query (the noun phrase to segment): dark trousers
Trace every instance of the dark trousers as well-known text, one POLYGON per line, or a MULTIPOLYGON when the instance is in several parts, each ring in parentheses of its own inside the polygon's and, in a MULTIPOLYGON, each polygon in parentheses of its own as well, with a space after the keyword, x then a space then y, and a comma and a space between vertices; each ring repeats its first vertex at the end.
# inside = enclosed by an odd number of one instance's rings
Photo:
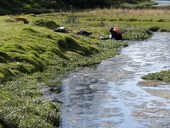
POLYGON ((122 40, 122 34, 121 33, 113 32, 111 33, 112 37, 112 40, 114 38, 116 40, 122 40))

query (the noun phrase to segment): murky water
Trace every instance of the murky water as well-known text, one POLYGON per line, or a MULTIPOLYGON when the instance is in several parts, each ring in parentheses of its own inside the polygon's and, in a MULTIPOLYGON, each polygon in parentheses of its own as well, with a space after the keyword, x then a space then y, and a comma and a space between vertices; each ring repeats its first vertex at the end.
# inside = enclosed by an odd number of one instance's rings
POLYGON ((146 41, 142 41, 130 42, 130 46, 121 50, 121 55, 104 61, 100 64, 95 66, 78 69, 74 72, 69 74, 67 78, 63 80, 63 90, 61 94, 60 99, 63 103, 62 110, 62 121, 61 128, 170 128, 170 86, 166 85, 158 86, 155 87, 151 86, 139 86, 138 83, 142 81, 140 77, 150 72, 160 71, 161 70, 170 69, 170 33, 155 33, 152 38, 146 41))
POLYGON ((170 0, 152 0, 155 2, 159 4, 157 5, 153 5, 156 6, 160 7, 163 6, 170 6, 170 0))

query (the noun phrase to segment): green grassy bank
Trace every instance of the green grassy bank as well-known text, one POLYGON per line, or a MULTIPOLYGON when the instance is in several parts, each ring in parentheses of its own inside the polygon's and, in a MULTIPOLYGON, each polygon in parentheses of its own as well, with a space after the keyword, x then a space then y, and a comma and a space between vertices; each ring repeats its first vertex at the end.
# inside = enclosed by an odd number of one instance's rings
POLYGON ((142 77, 144 80, 155 80, 167 82, 170 82, 170 70, 165 71, 167 70, 159 72, 153 73, 149 73, 149 74, 142 77))
POLYGON ((98 63, 107 58, 112 57, 118 54, 118 49, 128 45, 125 41, 99 40, 100 36, 108 37, 110 27, 114 26, 118 26, 122 29, 123 35, 123 39, 128 40, 141 40, 149 38, 153 32, 150 31, 170 31, 170 10, 152 10, 116 9, 104 9, 102 10, 98 9, 96 10, 92 10, 73 13, 54 13, 37 15, 31 14, 29 15, 17 16, 26 18, 29 22, 29 24, 25 24, 15 21, 13 16, 1 16, 0 19, 0 65, 0 76, 1 84, 0 93, 1 97, 0 106, 0 127, 5 128, 26 128, 30 127, 45 128, 53 128, 59 126, 59 114, 60 104, 42 99, 43 93, 41 90, 43 88, 42 83, 46 83, 47 85, 55 87, 60 84, 60 80, 55 83, 50 83, 50 80, 62 74, 81 66, 87 66, 98 63), (58 26, 65 26, 68 30, 67 34, 53 32, 53 28, 58 26), (94 33, 89 37, 83 36, 75 34, 81 30, 83 30, 94 33))

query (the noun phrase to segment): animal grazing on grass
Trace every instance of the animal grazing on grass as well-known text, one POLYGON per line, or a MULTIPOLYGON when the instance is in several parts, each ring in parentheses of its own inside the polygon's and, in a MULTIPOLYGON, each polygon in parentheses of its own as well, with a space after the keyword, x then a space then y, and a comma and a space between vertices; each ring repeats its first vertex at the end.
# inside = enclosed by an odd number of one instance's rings
POLYGON ((59 27, 53 30, 56 32, 67 33, 68 33, 68 31, 65 27, 61 26, 62 27, 59 27))
POLYGON ((89 32, 82 30, 76 33, 79 35, 88 36, 92 35, 92 32, 89 32))
POLYGON ((20 17, 15 17, 15 19, 14 17, 15 21, 19 22, 23 22, 24 24, 28 24, 29 22, 26 18, 20 17))

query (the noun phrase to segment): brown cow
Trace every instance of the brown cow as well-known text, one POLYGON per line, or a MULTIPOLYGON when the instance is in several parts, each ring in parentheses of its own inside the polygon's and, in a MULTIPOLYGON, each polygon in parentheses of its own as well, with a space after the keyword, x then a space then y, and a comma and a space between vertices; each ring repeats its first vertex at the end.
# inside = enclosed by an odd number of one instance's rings
POLYGON ((14 19, 18 22, 23 22, 24 24, 28 24, 29 22, 26 18, 20 17, 15 17, 14 19))

